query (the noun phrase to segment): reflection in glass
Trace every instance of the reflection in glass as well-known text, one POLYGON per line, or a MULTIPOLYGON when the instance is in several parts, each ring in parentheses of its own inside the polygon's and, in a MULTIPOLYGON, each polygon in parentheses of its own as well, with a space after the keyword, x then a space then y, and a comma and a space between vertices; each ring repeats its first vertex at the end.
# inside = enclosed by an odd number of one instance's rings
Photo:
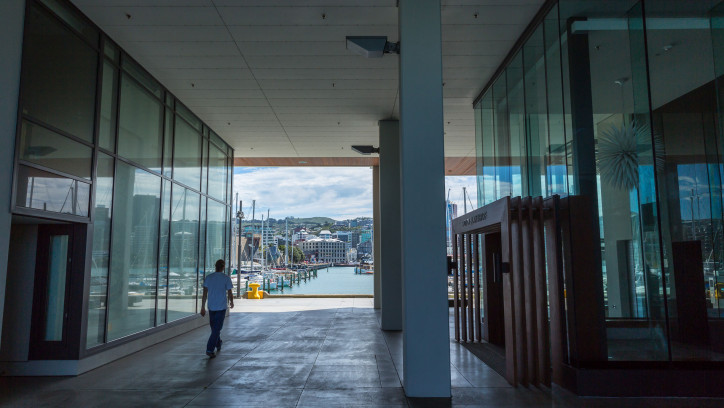
POLYGON ((91 176, 91 168, 92 148, 60 135, 45 128, 23 120, 21 134, 19 158, 39 165, 90 180, 91 176))
POLYGON ((226 201, 226 155, 212 143, 209 147, 208 194, 213 197, 221 201, 226 201))
POLYGON ((175 180, 197 190, 200 190, 201 135, 196 131, 187 123, 179 117, 177 117, 175 123, 174 153, 173 160, 173 175, 175 180))
POLYGON ((525 120, 523 69, 522 53, 519 53, 513 60, 506 71, 507 81, 507 94, 509 121, 508 126, 509 136, 506 141, 510 167, 503 172, 508 176, 512 189, 510 195, 515 196, 521 196, 523 192, 528 190, 527 186, 528 180, 523 175, 527 174, 526 169, 525 120))
POLYGON ((173 147, 174 140, 173 137, 174 127, 173 129, 174 117, 175 117, 171 109, 167 108, 166 107, 165 112, 164 141, 163 156, 163 174, 167 177, 172 177, 172 169, 173 147))
POLYGON ((646 18, 659 18, 675 21, 685 15, 693 20, 710 21, 711 26, 674 25, 647 26, 648 58, 650 72, 653 136, 660 145, 660 155, 665 155, 665 165, 657 168, 660 193, 659 207, 665 259, 664 278, 668 303, 671 356, 673 360, 724 360, 724 339, 718 334, 724 317, 724 302, 718 289, 724 288, 724 231, 722 201, 722 167, 721 80, 724 67, 720 60, 724 46, 722 39, 722 2, 680 2, 668 0, 646 1, 646 18), (714 9, 708 9, 713 3, 719 3, 714 9))
POLYGON ((121 77, 121 93, 119 121, 118 154, 154 171, 160 171, 162 146, 163 115, 163 108, 160 102, 126 74, 121 77))
MULTIPOLYGON (((200 224, 199 239, 199 254, 197 284, 198 289, 203 287, 203 281, 207 273, 213 273, 213 271, 208 271, 206 268, 205 256, 206 252, 206 241, 207 219, 207 198, 202 196, 201 199, 200 224)), ((197 310, 200 309, 201 296, 197 296, 197 310)))
POLYGON ((91 261, 90 294, 88 302, 87 341, 86 347, 90 348, 104 342, 105 320, 106 301, 109 265, 112 202, 113 190, 113 174, 114 158, 99 152, 97 167, 97 179, 95 189, 95 202, 93 210, 93 247, 91 261))
POLYGON ((96 77, 98 53, 60 23, 36 6, 31 6, 29 10, 23 47, 23 69, 21 89, 22 113, 89 142, 92 141, 94 121, 96 77))
POLYGON ((105 61, 103 66, 99 124, 99 133, 98 140, 99 146, 110 151, 114 151, 115 147, 116 120, 117 106, 117 86, 118 70, 110 63, 105 61))
POLYGON ((195 313, 198 267, 198 243, 200 198, 198 194, 175 184, 173 188, 171 206, 171 223, 169 267, 168 318, 169 322, 195 313))
POLYGON ((46 295, 47 303, 46 307, 45 341, 62 341, 64 325, 66 277, 68 261, 68 235, 52 235, 50 238, 48 276, 48 286, 46 295))
POLYGON ((158 231, 161 195, 161 178, 152 174, 119 161, 115 181, 115 192, 113 202, 113 221, 111 269, 109 293, 108 337, 110 341, 154 326, 158 246, 158 231))
POLYGON ((167 180, 163 180, 163 186, 161 223, 159 251, 159 274, 158 289, 157 316, 156 325, 166 323, 166 315, 168 292, 169 257, 170 233, 171 186, 171 182, 167 180))
POLYGON ((207 209, 207 226, 206 249, 206 269, 207 273, 214 271, 214 263, 219 259, 224 259, 225 255, 226 234, 225 227, 226 229, 225 216, 226 206, 214 200, 209 199, 207 209))
POLYGON ((37 209, 45 211, 75 215, 87 217, 90 197, 90 185, 82 182, 19 164, 18 169, 16 199, 16 206, 37 209))

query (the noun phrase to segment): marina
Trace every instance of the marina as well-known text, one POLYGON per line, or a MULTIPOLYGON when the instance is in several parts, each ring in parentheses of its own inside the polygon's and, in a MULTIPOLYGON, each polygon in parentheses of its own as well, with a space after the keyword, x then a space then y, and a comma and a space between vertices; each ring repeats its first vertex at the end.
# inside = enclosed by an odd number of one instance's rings
MULTIPOLYGON (((347 295, 373 295, 373 274, 365 274, 355 273, 355 267, 349 267, 331 266, 322 268, 310 269, 299 269, 295 271, 285 271, 281 270, 250 274, 245 277, 243 272, 241 278, 241 292, 247 292, 249 283, 260 283, 259 289, 271 294, 294 295, 298 294, 309 295, 330 295, 334 294, 347 295)), ((236 276, 232 275, 232 281, 235 285, 234 290, 236 292, 236 276)))

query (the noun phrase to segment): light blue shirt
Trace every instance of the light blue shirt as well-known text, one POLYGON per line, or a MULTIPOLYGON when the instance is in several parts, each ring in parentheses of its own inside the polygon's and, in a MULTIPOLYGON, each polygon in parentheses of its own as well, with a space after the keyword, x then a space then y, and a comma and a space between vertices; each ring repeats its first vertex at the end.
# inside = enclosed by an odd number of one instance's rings
POLYGON ((205 277, 203 286, 208 289, 208 311, 216 311, 225 310, 227 307, 227 291, 233 288, 232 282, 229 276, 222 272, 215 272, 205 277))

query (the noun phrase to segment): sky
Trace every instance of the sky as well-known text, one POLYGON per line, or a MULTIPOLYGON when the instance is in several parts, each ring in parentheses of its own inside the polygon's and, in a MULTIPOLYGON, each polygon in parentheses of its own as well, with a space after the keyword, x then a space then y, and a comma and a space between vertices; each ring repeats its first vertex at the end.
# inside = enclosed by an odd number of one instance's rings
MULTIPOLYGON (((233 186, 235 200, 237 192, 242 203, 246 219, 251 219, 251 202, 256 199, 256 219, 260 219, 262 212, 265 216, 268 209, 271 218, 282 219, 288 216, 300 218, 322 216, 339 220, 372 216, 372 169, 367 167, 235 167, 233 186)), ((458 203, 462 212, 462 186, 468 187, 468 207, 476 205, 476 189, 475 176, 462 176, 460 177, 446 177, 446 190, 451 187, 450 200, 458 203)))

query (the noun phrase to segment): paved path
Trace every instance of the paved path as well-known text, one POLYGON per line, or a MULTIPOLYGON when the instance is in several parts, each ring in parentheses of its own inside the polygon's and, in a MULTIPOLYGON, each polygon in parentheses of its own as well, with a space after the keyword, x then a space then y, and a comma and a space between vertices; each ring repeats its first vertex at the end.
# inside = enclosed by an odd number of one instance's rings
MULTIPOLYGON (((372 307, 372 299, 266 299, 261 301, 245 300, 237 301, 237 307, 226 321, 222 333, 223 349, 215 359, 208 359, 204 354, 208 328, 202 327, 77 377, 55 378, 0 378, 0 405, 27 407, 236 407, 323 407, 373 406, 378 407, 438 406, 533 407, 666 407, 681 406, 681 401, 665 400, 646 401, 644 406, 641 400, 579 399, 534 389, 514 389, 500 376, 461 346, 451 341, 451 364, 453 396, 449 401, 419 401, 407 399, 401 386, 401 336, 398 332, 384 333, 379 329, 378 314, 372 307)), ((721 406, 722 401, 698 400, 692 406, 721 406)))

